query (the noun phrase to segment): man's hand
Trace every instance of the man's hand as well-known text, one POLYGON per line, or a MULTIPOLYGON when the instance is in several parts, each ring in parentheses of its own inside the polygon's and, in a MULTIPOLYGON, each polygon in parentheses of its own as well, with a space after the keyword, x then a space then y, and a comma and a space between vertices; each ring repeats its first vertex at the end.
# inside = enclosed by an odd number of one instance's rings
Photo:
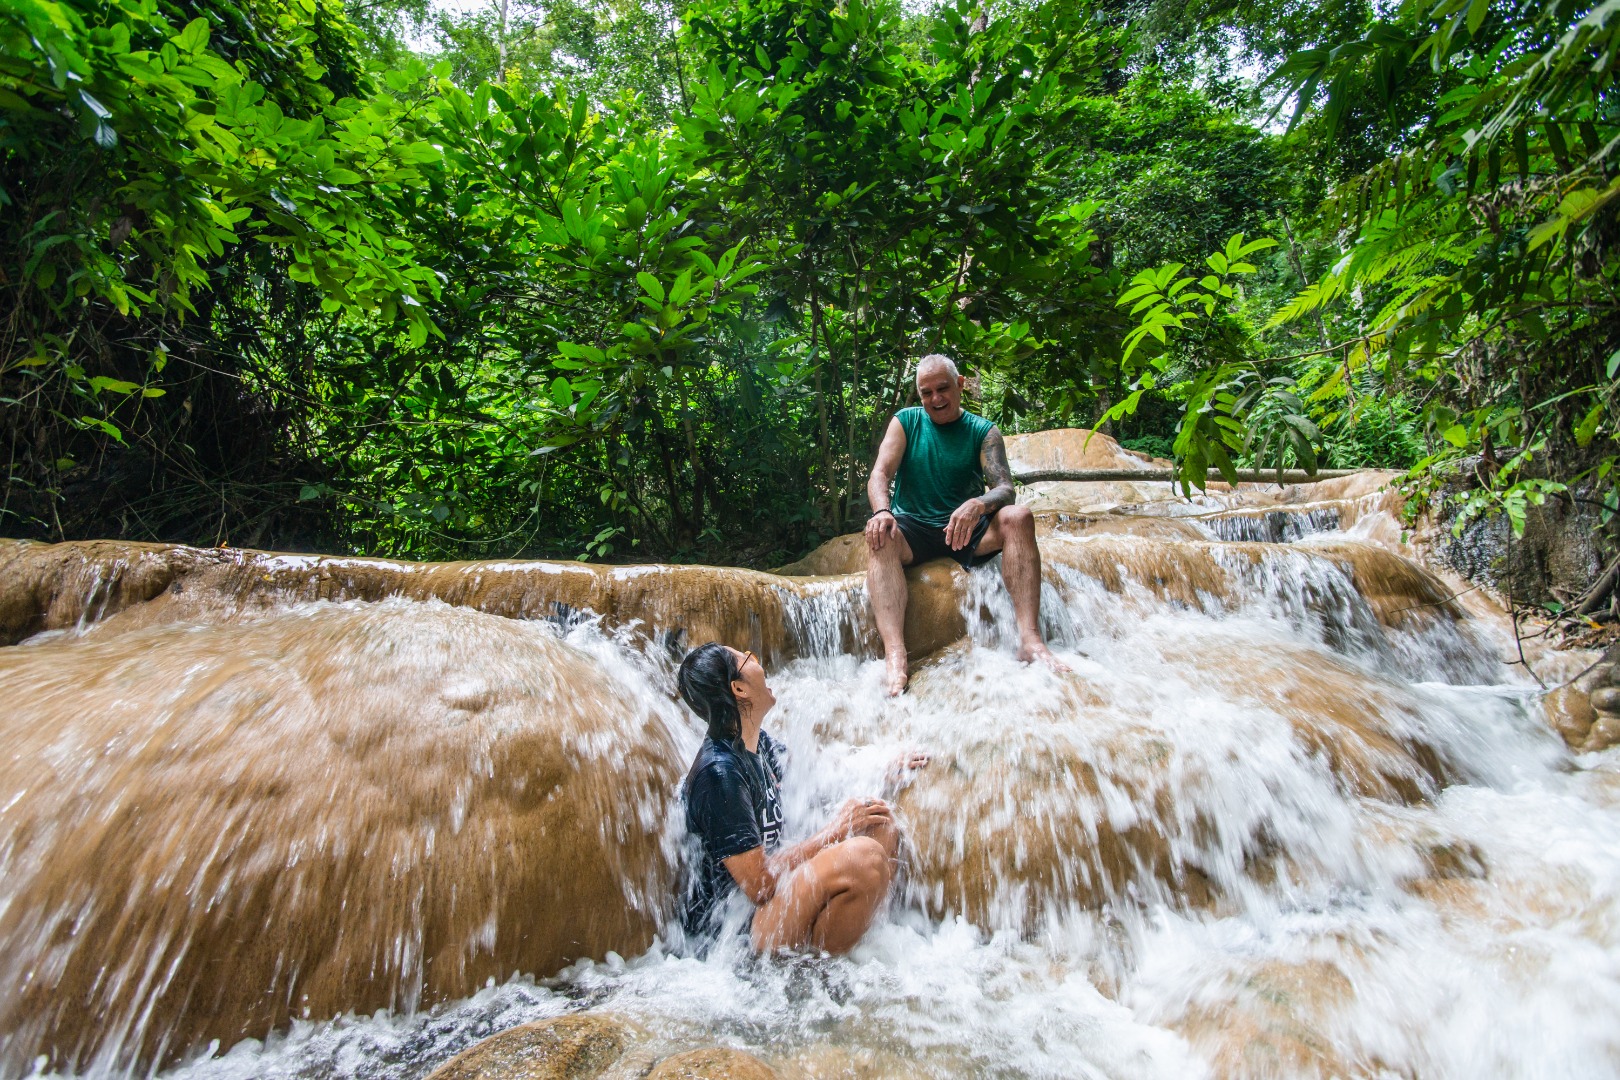
POLYGON ((915 772, 927 766, 931 760, 930 754, 917 750, 906 750, 893 761, 886 772, 884 780, 884 792, 891 795, 907 785, 915 772))
POLYGON ((874 513, 865 526, 865 537, 871 551, 876 552, 880 550, 899 533, 899 527, 892 513, 886 510, 874 513))
POLYGON ((987 512, 984 502, 977 498, 970 498, 954 511, 945 529, 946 541, 951 550, 960 550, 968 544, 979 521, 987 512))

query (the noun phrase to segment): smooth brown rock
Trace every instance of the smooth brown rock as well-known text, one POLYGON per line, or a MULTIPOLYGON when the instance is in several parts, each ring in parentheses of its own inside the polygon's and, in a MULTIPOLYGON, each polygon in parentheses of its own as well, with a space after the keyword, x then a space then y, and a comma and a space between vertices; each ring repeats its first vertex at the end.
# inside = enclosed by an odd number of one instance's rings
MULTIPOLYGON (((770 663, 793 657, 801 646, 792 629, 793 609, 828 591, 848 594, 856 607, 845 629, 844 649, 879 656, 879 644, 864 597, 864 574, 796 579, 737 568, 656 565, 615 567, 544 561, 428 563, 110 542, 45 545, 0 540, 0 646, 41 631, 95 625, 101 635, 178 622, 214 623, 305 601, 381 600, 392 597, 437 601, 514 619, 560 621, 595 615, 609 628, 632 627, 677 651, 715 640, 752 650, 770 663)), ((907 569, 911 590, 906 637, 912 655, 919 658, 961 637, 966 630, 956 600, 965 573, 949 559, 907 569)))
POLYGON ((424 1008, 518 973, 549 974, 580 957, 644 952, 674 882, 664 823, 681 773, 685 716, 667 699, 639 697, 598 661, 539 626, 444 605, 399 601, 310 605, 206 625, 163 625, 1 649, 0 847, 7 903, 0 909, 0 1073, 22 1075, 40 1053, 62 1066, 178 1054, 199 1043, 261 1037, 295 1017, 424 1008))
POLYGON ((659 1063, 647 1076, 646 1080, 778 1080, 778 1073, 755 1056, 739 1050, 724 1048, 705 1048, 675 1055, 659 1063))
POLYGON ((953 560, 941 559, 906 569, 909 591, 905 623, 905 631, 908 654, 914 659, 926 656, 962 638, 967 632, 966 622, 962 612, 959 597, 966 584, 966 572, 953 560))
POLYGON ((116 541, 92 541, 54 545, 0 538, 0 645, 8 645, 38 630, 65 628, 92 622, 155 597, 167 590, 183 569, 173 553, 183 550, 170 545, 139 544, 116 541))
MULTIPOLYGON (((1099 535, 1136 536, 1172 540, 1206 541, 1210 538, 1189 521, 1163 516, 1145 516, 1120 513, 1055 511, 1036 510, 1035 521, 1038 538, 1053 535, 1072 537, 1099 535)), ((867 568, 868 550, 863 533, 855 533, 829 539, 802 559, 779 568, 775 573, 795 577, 865 574, 867 568)))
POLYGON ((632 1033, 627 1023, 612 1015, 586 1013, 526 1024, 503 1031, 468 1048, 431 1073, 427 1080, 593 1080, 623 1055, 632 1033))
POLYGON ((867 568, 868 549, 864 533, 856 532, 835 537, 824 542, 803 558, 777 569, 776 573, 789 577, 828 576, 851 574, 864 574, 867 568))
POLYGON ((1227 608, 1240 597, 1246 570, 1258 570, 1270 559, 1282 558, 1320 560, 1342 570, 1382 624, 1391 628, 1414 629, 1433 621, 1460 621, 1465 615, 1441 581, 1419 565, 1381 547, 1347 541, 1303 547, 1249 542, 1185 541, 1102 535, 1077 539, 1055 534, 1042 543, 1043 570, 1063 566, 1079 571, 1115 594, 1143 588, 1159 599, 1198 610, 1208 610, 1213 602, 1227 608))
POLYGON ((885 1047, 880 1049, 821 1042, 801 1047, 779 1066, 785 1080, 915 1080, 920 1077, 971 1077, 981 1071, 981 1066, 969 1054, 952 1047, 885 1047))
POLYGON ((1612 716, 1620 714, 1620 687, 1605 686, 1592 691, 1589 698, 1591 708, 1598 713, 1612 716))
POLYGON ((1149 516, 1121 513, 1072 513, 1055 511, 1035 513, 1037 537, 1049 536, 1078 537, 1108 535, 1141 537, 1166 540, 1207 541, 1209 537, 1190 521, 1166 516, 1149 516))
POLYGON ((1098 469, 1134 469, 1151 470, 1171 467, 1172 462, 1122 448, 1111 436, 1083 428, 1061 428, 1038 432, 1005 436, 1005 443, 1009 462, 1015 472, 1098 469))
POLYGON ((1414 629, 1434 620, 1458 621, 1465 616, 1463 610, 1443 581, 1416 562, 1377 546, 1352 542, 1312 544, 1309 551, 1334 560, 1349 574, 1358 592, 1386 627, 1414 629))
POLYGON ((1072 481, 1043 481, 1024 486, 1020 492, 1020 502, 1036 513, 1102 514, 1123 507, 1141 508, 1151 504, 1171 502, 1181 498, 1179 492, 1168 482, 1143 481, 1139 482, 1113 481, 1082 482, 1072 481))
POLYGON ((1212 1065, 1215 1078, 1261 1077, 1320 1078, 1377 1075, 1386 1072, 1374 1062, 1346 1060, 1337 1053, 1331 1032, 1324 1029, 1323 1018, 1354 998, 1355 986, 1337 965, 1322 960, 1295 964, 1272 960, 1247 973, 1242 983, 1221 994, 1216 1005, 1193 996, 1182 1015, 1169 1021, 1212 1065))
POLYGON ((179 621, 211 621, 294 602, 324 600, 434 599, 507 618, 566 620, 592 612, 610 627, 638 624, 643 633, 679 648, 719 639, 771 659, 793 653, 785 612, 806 586, 755 570, 698 566, 607 566, 539 560, 433 563, 100 541, 49 545, 0 541, 0 645, 40 631, 87 625, 124 613, 119 628, 179 621))
MULTIPOLYGON (((1359 500, 1374 496, 1390 495, 1399 500, 1398 494, 1392 491, 1393 482, 1405 474, 1398 470, 1367 469, 1348 476, 1316 481, 1308 484, 1290 485, 1280 490, 1280 498, 1287 503, 1318 503, 1339 500, 1359 500)), ((1246 491, 1249 485, 1241 485, 1239 491, 1246 491)))
POLYGON ((1596 721, 1593 725, 1582 748, 1586 752, 1601 751, 1620 744, 1620 716, 1607 713, 1599 713, 1596 721))
POLYGON ((1543 698, 1543 709, 1549 725, 1560 735, 1571 749, 1580 749, 1585 742, 1597 717, 1587 694, 1572 685, 1553 690, 1543 698))
MULTIPOLYGON (((965 681, 958 656, 948 651, 915 673, 911 688, 918 715, 928 717, 928 744, 933 760, 895 800, 913 849, 908 890, 932 915, 961 914, 979 926, 1033 930, 1044 913, 1071 904, 1093 909, 1126 896, 1162 895, 1167 902, 1202 908, 1218 902, 1217 886, 1197 867, 1178 860, 1179 822, 1195 821, 1198 810, 1178 803, 1184 789, 1165 783, 1166 773, 1203 767, 1191 761, 1171 762, 1172 744, 1156 727, 1149 705, 1112 696, 1078 677, 1064 677, 1043 705, 1023 704, 1017 728, 960 724, 955 717, 997 715, 996 687, 965 681)), ((1229 701, 1272 711, 1289 723, 1303 753, 1324 760, 1347 795, 1410 804, 1433 796, 1442 784, 1434 751, 1407 742, 1389 730, 1418 727, 1417 707, 1393 686, 1304 649, 1245 647, 1223 641, 1220 653, 1200 665, 1202 675, 1229 701)))

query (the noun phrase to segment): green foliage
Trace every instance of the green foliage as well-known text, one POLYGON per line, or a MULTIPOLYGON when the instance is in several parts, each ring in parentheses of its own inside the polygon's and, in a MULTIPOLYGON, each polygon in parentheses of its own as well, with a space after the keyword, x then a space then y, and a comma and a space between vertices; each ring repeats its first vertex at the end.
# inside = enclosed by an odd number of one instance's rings
MULTIPOLYGON (((1541 461, 1554 445, 1537 411, 1572 412, 1571 437, 1599 446, 1613 434, 1602 359, 1585 384, 1482 398, 1452 374, 1466 342, 1498 374, 1539 324, 1535 356, 1604 345, 1608 154, 1571 156, 1585 113, 1549 125, 1517 106, 1531 182, 1494 171, 1488 147, 1516 136, 1458 134, 1511 104, 1496 90, 1446 99, 1453 117, 1400 151, 1408 165, 1343 184, 1322 219, 1303 162, 1368 159, 1371 133, 1405 132, 1418 88, 1540 78, 1506 51, 1488 63, 1455 51, 1436 74, 1411 29, 1398 79, 1373 51, 1295 60, 1283 75, 1337 88, 1288 141, 1258 130, 1190 81, 1179 51, 1108 9, 1068 0, 986 10, 961 0, 921 15, 867 0, 491 6, 437 23, 438 55, 415 58, 404 43, 428 15, 421 1, 13 0, 0 19, 0 278, 14 329, 0 344, 0 437, 9 452, 3 531, 324 546, 427 557, 497 553, 781 562, 863 517, 864 478, 877 437, 911 392, 909 358, 946 350, 980 380, 982 409, 1012 431, 1099 417, 1200 484, 1210 467, 1415 463, 1428 439, 1460 452, 1487 440, 1541 461), (1501 278, 1501 270, 1551 258, 1533 277, 1501 278), (1366 119, 1388 83, 1389 118, 1366 119), (1335 229, 1356 237, 1341 260, 1335 229), (1195 272, 1181 262, 1217 248, 1195 272)), ((1323 45, 1351 7, 1308 36, 1263 33, 1270 8, 1248 17, 1254 50, 1323 45)))
POLYGON ((1321 435, 1291 376, 1267 376, 1254 358, 1240 357, 1193 365, 1179 364, 1170 342, 1220 314, 1243 330, 1238 309, 1241 278, 1259 272, 1249 257, 1278 245, 1270 237, 1247 242, 1239 233, 1204 260, 1209 273, 1183 274, 1183 264, 1172 263, 1137 274, 1118 300, 1138 322, 1123 338, 1122 368, 1133 377, 1131 392, 1103 416, 1110 421, 1135 413, 1144 396, 1169 375, 1174 380, 1170 396, 1183 404, 1183 417, 1173 446, 1177 475, 1185 490, 1204 486, 1209 469, 1218 469, 1228 482, 1236 483, 1236 468, 1245 459, 1258 468, 1298 466, 1315 473, 1321 435))
POLYGON ((1419 88, 1440 76, 1446 91, 1429 102, 1395 154, 1337 186, 1326 206, 1330 222, 1352 238, 1341 260, 1275 315, 1273 327, 1343 305, 1356 309, 1360 331, 1342 347, 1341 381, 1371 369, 1390 392, 1421 388, 1427 405, 1422 418, 1444 447, 1425 468, 1468 454, 1483 456, 1495 490, 1479 498, 1522 523, 1523 507, 1583 475, 1612 484, 1617 429, 1617 333, 1615 197, 1620 190, 1612 158, 1620 133, 1611 103, 1620 37, 1620 5, 1556 3, 1526 8, 1447 0, 1436 5, 1408 3, 1348 41, 1295 54, 1276 74, 1297 98, 1296 118, 1316 107, 1330 137, 1340 128, 1350 101, 1369 93, 1392 109, 1410 108, 1419 88), (1525 477, 1524 469, 1534 461, 1562 469, 1563 480, 1525 477))
MULTIPOLYGON (((650 128, 664 128, 684 107, 686 77, 679 34, 683 4, 660 2, 614 4, 599 0, 556 0, 542 5, 525 0, 505 0, 455 14, 440 13, 434 21, 438 51, 431 59, 450 63, 452 80, 470 91, 483 82, 497 83, 516 93, 542 91, 563 84, 570 93, 603 105, 612 101, 650 128)), ((386 0, 391 3, 414 4, 418 0, 386 0)))
POLYGON ((21 0, 0 15, 0 237, 8 262, 0 287, 13 325, 0 356, 8 441, 33 443, 25 456, 13 452, 7 502, 15 484, 40 492, 56 521, 66 472, 99 456, 95 435, 121 445, 140 439, 180 472, 208 473, 182 432, 198 420, 203 387, 186 377, 203 370, 245 380, 230 360, 192 346, 222 308, 225 279, 239 272, 300 284, 334 312, 384 325, 399 321, 417 341, 433 329, 423 309, 437 294, 438 281, 413 261, 409 243, 385 237, 389 200, 420 183, 422 167, 439 156, 429 143, 401 137, 390 101, 337 98, 333 86, 349 85, 354 71, 339 12, 316 2, 193 6, 133 0, 118 4, 21 0))
POLYGON ((1149 435, 1140 437, 1121 439, 1119 444, 1126 449, 1135 451, 1154 457, 1170 459, 1174 457, 1174 440, 1162 436, 1149 435))

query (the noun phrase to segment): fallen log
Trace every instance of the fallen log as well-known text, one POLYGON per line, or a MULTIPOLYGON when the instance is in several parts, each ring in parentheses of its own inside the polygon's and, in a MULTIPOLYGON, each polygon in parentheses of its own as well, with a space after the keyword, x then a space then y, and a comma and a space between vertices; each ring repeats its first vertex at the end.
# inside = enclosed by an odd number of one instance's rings
MULTIPOLYGON (((1176 479, 1175 473, 1168 469, 1097 469, 1075 470, 1029 470, 1021 472, 1014 468, 1014 479, 1024 484, 1051 481, 1086 482, 1169 482, 1176 479)), ((1280 483, 1286 485, 1295 485, 1351 476, 1367 470, 1355 469, 1322 469, 1310 474, 1302 470, 1247 470, 1235 470, 1239 483, 1280 483)), ((1226 478, 1217 470, 1211 470, 1206 480, 1210 482, 1225 482, 1226 478)))

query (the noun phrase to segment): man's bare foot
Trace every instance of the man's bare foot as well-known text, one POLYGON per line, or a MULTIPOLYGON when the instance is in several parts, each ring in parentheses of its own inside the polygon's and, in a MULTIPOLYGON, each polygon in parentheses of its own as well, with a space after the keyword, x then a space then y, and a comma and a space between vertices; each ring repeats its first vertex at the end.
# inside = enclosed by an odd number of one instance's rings
POLYGON ((905 657, 885 659, 886 672, 885 681, 887 695, 893 697, 903 693, 907 686, 909 679, 908 665, 905 657))
POLYGON ((1043 664, 1055 673, 1069 673, 1073 670, 1053 654, 1045 644, 1039 641, 1020 647, 1018 655, 1020 660, 1027 663, 1032 662, 1039 662, 1043 664))

